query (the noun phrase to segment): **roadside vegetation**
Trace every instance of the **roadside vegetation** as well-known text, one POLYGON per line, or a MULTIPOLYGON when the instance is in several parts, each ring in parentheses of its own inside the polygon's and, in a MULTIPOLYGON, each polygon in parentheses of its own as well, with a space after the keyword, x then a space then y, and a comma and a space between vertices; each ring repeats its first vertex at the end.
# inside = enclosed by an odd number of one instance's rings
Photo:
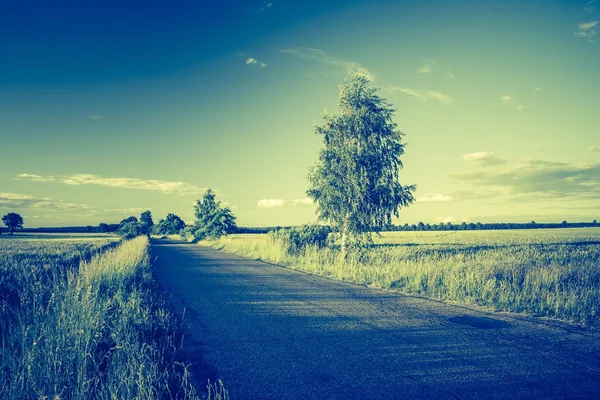
MULTIPOLYGON (((142 236, 121 243, 108 239, 46 240, 0 239, 0 399, 199 399, 180 354, 182 338, 179 332, 180 324, 168 308, 164 300, 158 293, 151 276, 147 236, 142 236)), ((219 384, 210 387, 209 398, 226 398, 227 394, 219 384)))
POLYGON ((373 245, 350 247, 345 255, 340 250, 339 241, 323 247, 322 236, 323 228, 306 227, 294 229, 307 233, 308 240, 298 240, 299 235, 289 231, 274 232, 267 235, 230 235, 209 243, 215 247, 237 254, 332 278, 393 290, 403 293, 488 307, 498 310, 555 318, 588 325, 600 325, 600 293, 597 288, 600 282, 600 231, 594 228, 526 231, 415 232, 386 233, 376 238, 373 245))

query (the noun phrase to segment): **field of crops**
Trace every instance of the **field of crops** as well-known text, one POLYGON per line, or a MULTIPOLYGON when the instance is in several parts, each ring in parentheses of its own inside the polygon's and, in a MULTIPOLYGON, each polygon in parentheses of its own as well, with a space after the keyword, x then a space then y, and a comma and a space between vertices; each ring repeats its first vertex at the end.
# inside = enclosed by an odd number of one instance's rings
POLYGON ((375 246, 350 251, 344 259, 336 249, 308 247, 297 256, 286 252, 286 245, 265 235, 233 235, 223 238, 213 245, 224 250, 317 274, 407 293, 487 307, 494 309, 555 318, 582 324, 598 325, 600 308, 600 229, 596 228, 570 229, 479 231, 394 232, 375 237, 375 246))
POLYGON ((180 337, 177 322, 165 306, 164 300, 158 295, 150 273, 147 237, 141 237, 122 243, 110 237, 80 238, 14 236, 0 238, 0 399, 146 399, 169 398, 198 399, 185 367, 178 362, 180 337))

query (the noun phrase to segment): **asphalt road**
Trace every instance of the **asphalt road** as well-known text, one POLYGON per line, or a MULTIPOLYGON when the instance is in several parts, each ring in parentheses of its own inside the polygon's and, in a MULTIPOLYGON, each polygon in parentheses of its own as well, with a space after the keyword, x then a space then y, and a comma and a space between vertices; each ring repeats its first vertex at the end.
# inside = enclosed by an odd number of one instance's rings
POLYGON ((501 313, 488 313, 428 300, 326 279, 243 258, 197 245, 168 241, 154 241, 152 248, 156 277, 170 295, 179 312, 185 311, 185 320, 189 330, 186 344, 194 375, 202 381, 221 379, 234 399, 553 399, 600 398, 600 331, 593 329, 575 327, 567 324, 501 313))

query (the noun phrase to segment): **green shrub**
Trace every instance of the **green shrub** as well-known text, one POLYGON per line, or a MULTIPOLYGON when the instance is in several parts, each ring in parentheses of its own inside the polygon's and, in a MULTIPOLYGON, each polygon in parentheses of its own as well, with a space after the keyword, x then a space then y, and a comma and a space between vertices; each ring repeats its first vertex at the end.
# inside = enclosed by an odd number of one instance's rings
POLYGON ((144 227, 139 222, 129 221, 121 224, 117 231, 117 232, 123 239, 128 240, 146 234, 144 227))
POLYGON ((327 238, 332 229, 328 226, 318 225, 311 225, 308 224, 295 227, 285 228, 270 232, 269 236, 272 240, 279 241, 283 244, 289 254, 296 255, 300 254, 301 250, 305 249, 309 246, 315 246, 319 248, 324 248, 327 244, 327 238))

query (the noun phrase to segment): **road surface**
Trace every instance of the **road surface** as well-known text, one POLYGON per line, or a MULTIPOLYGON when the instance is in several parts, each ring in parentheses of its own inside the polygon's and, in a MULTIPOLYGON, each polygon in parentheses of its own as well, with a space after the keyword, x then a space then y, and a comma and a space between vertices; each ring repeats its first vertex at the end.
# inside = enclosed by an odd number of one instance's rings
POLYGON ((185 343, 195 376, 204 381, 222 379, 233 400, 268 399, 550 399, 600 398, 600 334, 598 330, 502 313, 488 313, 428 300, 331 280, 232 255, 197 245, 171 241, 153 241, 152 251, 157 279, 171 297, 179 313, 184 311, 188 335, 185 343))

